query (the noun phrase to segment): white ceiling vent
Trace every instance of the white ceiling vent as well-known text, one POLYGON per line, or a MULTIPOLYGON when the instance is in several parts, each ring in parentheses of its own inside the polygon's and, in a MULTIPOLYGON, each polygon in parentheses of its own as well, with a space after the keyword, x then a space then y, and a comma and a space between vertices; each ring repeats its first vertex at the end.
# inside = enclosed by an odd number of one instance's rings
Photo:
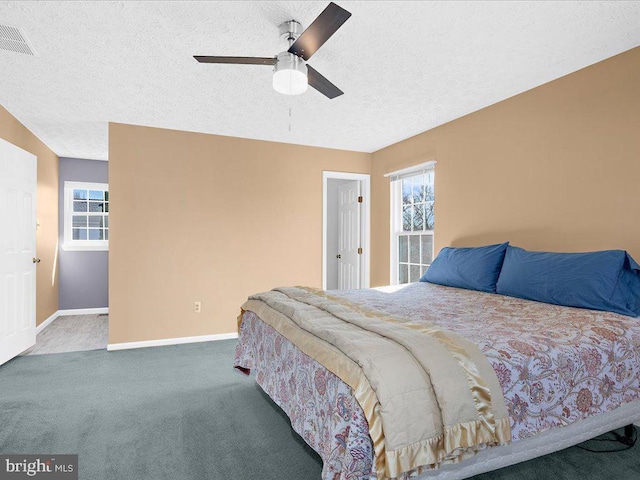
POLYGON ((28 43, 24 35, 20 31, 19 29, 11 26, 0 24, 0 49, 34 56, 35 52, 28 43))

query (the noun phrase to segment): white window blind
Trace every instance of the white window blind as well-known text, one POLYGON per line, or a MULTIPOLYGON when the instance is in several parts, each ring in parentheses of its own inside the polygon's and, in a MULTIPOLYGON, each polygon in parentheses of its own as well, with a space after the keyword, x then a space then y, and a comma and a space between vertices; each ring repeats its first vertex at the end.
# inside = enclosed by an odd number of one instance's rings
POLYGON ((392 172, 383 175, 391 180, 392 182, 411 177, 420 174, 434 171, 437 162, 435 160, 432 160, 410 167, 392 172))

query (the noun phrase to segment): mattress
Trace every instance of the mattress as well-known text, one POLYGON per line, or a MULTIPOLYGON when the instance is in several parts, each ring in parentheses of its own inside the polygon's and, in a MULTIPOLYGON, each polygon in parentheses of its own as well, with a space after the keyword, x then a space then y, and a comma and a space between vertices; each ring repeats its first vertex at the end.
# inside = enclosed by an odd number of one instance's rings
MULTIPOLYGON (((508 446, 489 449, 462 463, 423 474, 418 478, 464 478, 551 452, 639 419, 640 324, 637 320, 618 315, 554 306, 478 292, 465 291, 422 283, 402 288, 331 292, 336 296, 405 318, 414 322, 424 319, 442 327, 473 338, 496 369, 510 412, 514 442, 508 446)), ((235 362, 237 367, 254 368, 259 386, 289 415, 293 427, 323 459, 323 478, 373 478, 376 474, 366 420, 346 385, 337 377, 304 355, 251 312, 245 312, 235 362)))

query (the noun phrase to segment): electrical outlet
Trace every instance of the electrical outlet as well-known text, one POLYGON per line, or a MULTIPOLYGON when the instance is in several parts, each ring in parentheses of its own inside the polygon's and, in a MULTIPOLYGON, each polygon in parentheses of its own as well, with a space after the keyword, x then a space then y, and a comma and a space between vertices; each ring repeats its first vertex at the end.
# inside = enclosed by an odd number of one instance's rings
POLYGON ((193 309, 194 313, 201 313, 201 310, 202 306, 200 301, 195 301, 193 305, 193 309))

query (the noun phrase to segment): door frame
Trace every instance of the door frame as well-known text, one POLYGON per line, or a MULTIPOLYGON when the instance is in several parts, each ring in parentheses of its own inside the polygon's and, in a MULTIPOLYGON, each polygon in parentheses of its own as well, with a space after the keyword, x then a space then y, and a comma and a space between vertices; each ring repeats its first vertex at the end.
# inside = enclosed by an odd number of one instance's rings
POLYGON ((360 280, 361 288, 369 288, 370 284, 370 207, 371 201, 370 190, 370 175, 366 174, 345 172, 329 171, 323 171, 322 214, 322 289, 326 289, 327 283, 327 263, 328 259, 327 248, 327 188, 329 179, 356 180, 361 182, 361 190, 363 198, 363 211, 361 217, 361 224, 360 229, 362 237, 363 258, 361 264, 360 280))

